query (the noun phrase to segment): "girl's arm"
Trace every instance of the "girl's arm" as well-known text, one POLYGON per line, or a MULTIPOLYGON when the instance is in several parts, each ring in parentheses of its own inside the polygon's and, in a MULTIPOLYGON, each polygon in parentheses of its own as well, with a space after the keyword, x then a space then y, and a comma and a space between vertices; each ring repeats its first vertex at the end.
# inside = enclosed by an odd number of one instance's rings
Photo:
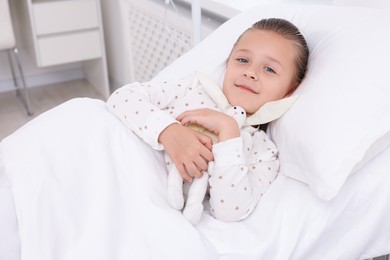
POLYGON ((178 116, 178 120, 184 125, 188 123, 195 123, 204 127, 218 135, 219 143, 213 145, 214 162, 210 164, 208 171, 210 175, 210 196, 211 214, 218 219, 225 221, 237 221, 246 218, 255 208, 258 202, 278 173, 279 163, 277 157, 277 150, 275 146, 263 131, 257 131, 253 135, 246 131, 241 131, 241 136, 236 121, 230 116, 223 113, 207 109, 196 109, 198 110, 187 111, 178 116))
POLYGON ((190 86, 197 83, 192 76, 176 82, 152 83, 133 83, 125 86, 115 91, 109 98, 107 102, 107 108, 111 112, 123 122, 126 126, 137 134, 142 139, 154 148, 160 150, 165 149, 173 160, 183 178, 190 180, 189 174, 196 177, 201 177, 201 170, 206 170, 208 161, 214 159, 211 150, 211 140, 207 137, 198 135, 198 133, 190 132, 179 124, 172 115, 166 111, 167 107, 179 96, 185 96, 186 86, 190 86), (169 136, 175 136, 176 138, 169 138, 169 136))
POLYGON ((199 124, 218 135, 219 142, 213 146, 214 162, 208 170, 210 177, 210 196, 211 214, 218 219, 225 221, 237 221, 246 218, 255 208, 258 202, 278 173, 279 163, 277 157, 277 150, 275 146, 263 131, 256 131, 253 135, 246 131, 242 131, 241 137, 236 121, 230 116, 223 113, 207 109, 198 109, 184 112, 176 118, 183 124, 192 123, 199 124))
POLYGON ((233 139, 214 145, 213 149, 214 157, 214 167, 209 167, 210 199, 211 213, 214 217, 223 221, 238 221, 248 217, 277 175, 279 167, 279 162, 277 158, 277 150, 275 146, 269 139, 267 135, 262 131, 255 132, 253 136, 249 132, 242 131, 242 136, 238 138, 233 139))
POLYGON ((177 122, 174 117, 171 116, 160 108, 162 107, 170 102, 169 97, 163 92, 164 88, 156 84, 152 85, 139 83, 138 82, 122 86, 111 95, 107 101, 107 106, 108 110, 121 120, 126 126, 138 135, 138 136, 155 149, 162 150, 163 146, 158 141, 158 136, 167 126, 177 122), (156 100, 155 96, 159 96, 161 100, 156 100))

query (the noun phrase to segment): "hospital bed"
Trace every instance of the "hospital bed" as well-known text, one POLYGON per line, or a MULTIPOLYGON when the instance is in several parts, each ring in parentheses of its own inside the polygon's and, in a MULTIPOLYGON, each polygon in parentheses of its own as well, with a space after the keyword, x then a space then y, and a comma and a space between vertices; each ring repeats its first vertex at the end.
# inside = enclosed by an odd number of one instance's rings
POLYGON ((299 97, 296 102, 283 117, 270 124, 267 131, 278 147, 281 166, 279 175, 251 215, 243 221, 231 223, 218 221, 205 211, 199 224, 193 226, 179 213, 168 206, 166 190, 166 174, 161 153, 149 148, 107 111, 103 101, 85 98, 73 99, 39 116, 0 142, 0 217, 1 233, 8 238, 0 241, 0 259, 56 259, 234 259, 365 259, 390 254, 390 83, 388 70, 390 58, 390 16, 387 10, 308 5, 277 5, 267 4, 245 11, 225 23, 198 45, 160 72, 152 81, 160 81, 186 75, 196 70, 209 74, 220 82, 223 74, 224 62, 234 42, 240 33, 257 20, 267 17, 281 17, 291 21, 298 26, 308 41, 311 54, 307 76, 296 92, 299 97), (145 163, 150 156, 156 157, 155 163, 145 163))

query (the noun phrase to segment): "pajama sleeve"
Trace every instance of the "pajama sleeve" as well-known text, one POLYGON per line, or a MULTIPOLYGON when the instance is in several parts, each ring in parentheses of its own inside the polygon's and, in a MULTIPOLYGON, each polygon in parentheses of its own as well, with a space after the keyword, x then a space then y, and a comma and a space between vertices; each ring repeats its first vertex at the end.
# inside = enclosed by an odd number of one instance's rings
POLYGON ((108 110, 121 120, 128 128, 135 132, 138 136, 155 149, 162 150, 163 146, 158 142, 158 138, 161 132, 168 126, 174 123, 178 123, 170 110, 169 104, 185 95, 186 89, 197 83, 192 76, 177 81, 157 83, 134 83, 123 86, 114 92, 107 101, 107 106, 108 110))
POLYGON ((225 141, 217 144, 213 146, 214 162, 209 168, 210 180, 210 213, 216 218, 223 221, 238 221, 248 217, 277 175, 279 167, 279 162, 277 158, 277 150, 275 146, 263 131, 257 131, 252 135, 246 132, 242 133, 241 137, 225 141))

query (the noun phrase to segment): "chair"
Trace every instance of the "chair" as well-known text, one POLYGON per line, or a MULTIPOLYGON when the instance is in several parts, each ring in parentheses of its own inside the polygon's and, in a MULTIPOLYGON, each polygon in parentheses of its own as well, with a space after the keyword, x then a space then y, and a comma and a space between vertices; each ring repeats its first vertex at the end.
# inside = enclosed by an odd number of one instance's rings
POLYGON ((19 54, 16 44, 15 37, 12 24, 8 0, 0 0, 0 51, 6 51, 8 56, 9 61, 17 96, 21 101, 26 110, 28 115, 31 116, 32 112, 31 105, 29 100, 28 89, 25 80, 22 68, 20 61, 19 54), (22 83, 20 87, 16 76, 14 66, 19 71, 21 83, 22 83), (14 61, 13 63, 11 52, 13 53, 14 61))

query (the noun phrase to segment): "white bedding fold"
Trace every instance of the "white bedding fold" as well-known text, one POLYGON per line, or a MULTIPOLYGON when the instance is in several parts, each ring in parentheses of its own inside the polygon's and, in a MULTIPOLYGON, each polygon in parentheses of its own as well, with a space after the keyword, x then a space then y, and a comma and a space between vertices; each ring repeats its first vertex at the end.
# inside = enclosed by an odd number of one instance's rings
POLYGON ((74 99, 49 111, 30 122, 2 142, 4 168, 10 179, 14 194, 20 233, 22 260, 37 259, 41 260, 90 259, 98 260, 147 259, 351 259, 362 259, 390 253, 390 176, 387 171, 390 167, 390 148, 349 178, 338 197, 331 201, 320 201, 304 184, 280 175, 267 192, 251 216, 244 221, 233 223, 220 222, 205 212, 199 224, 195 228, 178 212, 169 207, 166 197, 166 172, 161 153, 149 147, 106 110, 104 102, 91 99, 74 99))
POLYGON ((88 99, 74 99, 42 115, 3 141, 5 167, 13 186, 20 229, 22 249, 22 259, 58 260, 67 259, 215 259, 215 253, 212 248, 208 248, 195 228, 183 218, 181 214, 168 206, 166 199, 166 173, 160 152, 151 149, 141 141, 106 110, 104 102, 88 99), (157 160, 147 160, 154 156, 157 160))

